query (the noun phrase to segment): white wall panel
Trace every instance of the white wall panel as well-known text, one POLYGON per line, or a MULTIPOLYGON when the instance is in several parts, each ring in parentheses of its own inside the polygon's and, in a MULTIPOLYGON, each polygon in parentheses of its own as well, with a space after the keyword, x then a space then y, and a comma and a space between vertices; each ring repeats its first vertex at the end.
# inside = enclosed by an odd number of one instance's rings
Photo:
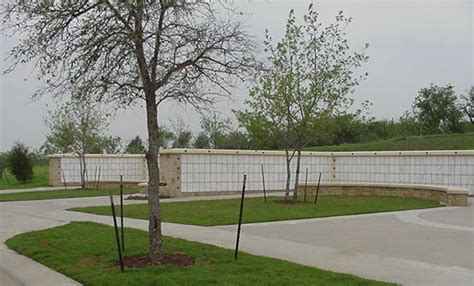
MULTIPOLYGON (((461 156, 456 152, 431 152, 427 154, 420 152, 413 154, 409 152, 402 153, 394 152, 372 154, 368 153, 347 153, 343 155, 336 153, 332 156, 319 154, 307 155, 302 157, 300 181, 304 182, 306 169, 308 169, 308 182, 317 182, 319 174, 322 171, 322 181, 365 182, 405 183, 422 184, 440 184, 464 187, 469 188, 474 194, 474 152, 465 152, 461 156), (335 165, 334 179, 332 169, 335 165)), ((183 192, 220 191, 237 191, 241 189, 243 175, 248 174, 248 190, 262 190, 260 165, 264 166, 266 185, 267 189, 284 189, 286 178, 285 156, 282 152, 278 155, 265 153, 247 154, 242 154, 219 152, 212 151, 203 153, 195 152, 181 153, 181 188, 183 192)), ((125 181, 139 181, 147 179, 147 170, 144 156, 116 155, 89 155, 86 160, 89 181, 94 181, 100 168, 100 181, 117 181, 122 173, 125 181)), ((61 156, 61 181, 65 177, 67 182, 80 182, 79 162, 77 157, 71 156, 61 156)), ((296 162, 294 157, 292 164, 292 186, 295 178, 294 174, 296 162)))

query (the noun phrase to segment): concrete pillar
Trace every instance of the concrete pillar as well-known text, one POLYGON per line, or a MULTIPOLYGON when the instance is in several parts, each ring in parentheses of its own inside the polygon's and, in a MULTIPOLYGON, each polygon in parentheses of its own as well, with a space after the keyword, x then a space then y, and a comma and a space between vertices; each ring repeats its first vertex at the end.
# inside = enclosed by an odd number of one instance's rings
POLYGON ((51 156, 48 158, 49 172, 49 185, 51 186, 58 187, 63 185, 62 181, 61 180, 61 157, 59 156, 51 156))
POLYGON ((164 152, 160 154, 160 181, 167 184, 166 186, 160 187, 160 195, 164 196, 175 197, 179 197, 182 195, 181 190, 181 154, 177 153, 166 153, 164 152))

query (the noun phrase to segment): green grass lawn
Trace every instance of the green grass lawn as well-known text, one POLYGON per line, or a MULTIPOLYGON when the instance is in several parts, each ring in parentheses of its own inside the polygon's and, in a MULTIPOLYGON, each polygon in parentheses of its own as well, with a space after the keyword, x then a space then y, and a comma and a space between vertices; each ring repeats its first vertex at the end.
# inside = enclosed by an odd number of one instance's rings
MULTIPOLYGON (((278 197, 270 197, 267 203, 264 203, 262 198, 246 198, 245 203, 243 221, 245 223, 274 221, 296 219, 324 217, 368 213, 426 208, 441 207, 439 203, 435 201, 410 198, 357 196, 319 196, 317 205, 310 203, 291 205, 279 204, 274 202, 278 197)), ((213 200, 161 203, 162 220, 166 222, 206 226, 237 224, 240 199, 228 199, 224 200, 213 200)), ((124 205, 124 216, 139 219, 148 219, 148 209, 147 204, 124 205)), ((74 208, 70 210, 111 216, 110 206, 99 206, 97 207, 74 208)), ((308 201, 312 202, 314 197, 308 197, 308 201)))
MULTIPOLYGON (((68 198, 91 197, 104 196, 109 195, 110 190, 114 195, 119 195, 119 189, 117 188, 112 189, 104 188, 105 189, 93 190, 82 190, 78 189, 70 190, 60 190, 28 192, 20 193, 16 193, 0 194, 0 202, 5 201, 24 201, 35 200, 58 199, 68 198)), ((124 194, 129 194, 136 193, 136 190, 130 189, 124 189, 124 194)))
POLYGON ((49 185, 49 173, 48 166, 34 166, 33 171, 33 178, 31 182, 26 183, 22 183, 18 182, 14 176, 10 172, 6 171, 3 178, 0 178, 0 191, 6 189, 23 189, 30 188, 45 187, 49 185))
POLYGON ((304 149, 307 151, 327 151, 331 152, 346 151, 399 151, 422 150, 474 150, 474 133, 465 133, 463 134, 429 135, 430 136, 417 136, 402 138, 397 138, 366 143, 354 144, 345 144, 330 146, 310 147, 304 149))
MULTIPOLYGON (((169 253, 180 252, 195 258, 195 265, 186 267, 180 266, 166 265, 136 269, 128 269, 123 273, 119 272, 114 233, 112 227, 89 222, 74 222, 67 225, 45 230, 21 234, 9 239, 6 243, 10 248, 39 262, 85 285, 290 285, 390 285, 386 283, 369 280, 346 274, 335 273, 284 261, 242 253, 236 262, 233 257, 233 251, 209 245, 168 237, 164 237, 165 252, 169 253)), ((148 236, 145 231, 130 229, 125 229, 126 241, 126 255, 130 256, 146 252, 148 245, 148 236)))

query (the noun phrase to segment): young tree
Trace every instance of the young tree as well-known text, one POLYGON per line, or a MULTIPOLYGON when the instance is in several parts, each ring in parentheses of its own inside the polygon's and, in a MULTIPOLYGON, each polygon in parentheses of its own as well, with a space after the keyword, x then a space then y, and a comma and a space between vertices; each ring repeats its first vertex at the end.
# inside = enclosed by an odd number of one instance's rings
POLYGON ((442 132, 456 132, 461 131, 462 127, 460 123, 463 116, 462 112, 457 104, 457 98, 454 90, 454 86, 450 85, 442 87, 432 84, 427 88, 422 88, 415 99, 413 106, 414 111, 421 125, 424 134, 430 134, 442 132))
POLYGON ((208 115, 203 116, 201 120, 201 127, 209 140, 210 144, 214 149, 225 148, 226 144, 227 144, 227 140, 226 136, 230 129, 230 123, 231 125, 230 119, 221 119, 217 113, 213 113, 208 115))
POLYGON ((248 139, 247 134, 243 132, 238 129, 237 129, 227 133, 227 144, 226 149, 249 149, 250 145, 250 143, 248 139))
POLYGON ((96 153, 117 154, 121 152, 122 146, 122 139, 118 136, 104 136, 99 143, 99 145, 100 149, 95 152, 93 153, 96 153))
POLYGON ((104 112, 98 105, 91 101, 83 100, 80 94, 76 94, 68 101, 63 104, 53 112, 49 112, 49 117, 44 120, 45 124, 49 127, 50 132, 46 137, 45 149, 54 150, 60 153, 73 153, 77 155, 79 159, 81 184, 82 189, 87 188, 87 168, 85 154, 92 153, 103 153, 104 143, 108 144, 109 138, 102 134, 108 128, 107 116, 104 112))
POLYGON ((363 53, 351 52, 346 37, 345 28, 352 20, 343 15, 342 10, 335 18, 335 22, 324 28, 318 20, 318 14, 311 3, 302 25, 297 24, 293 9, 289 15, 285 33, 281 40, 274 45, 268 31, 264 42, 265 50, 268 54, 269 67, 267 72, 262 75, 259 81, 250 91, 250 98, 247 102, 250 108, 243 117, 255 117, 258 122, 269 128, 266 133, 271 133, 273 138, 280 138, 285 149, 287 169, 286 198, 289 198, 291 174, 291 161, 296 153, 296 166, 293 199, 297 199, 302 150, 311 139, 311 132, 317 119, 322 116, 326 116, 336 113, 351 103, 347 96, 358 83, 363 76, 356 76, 355 71, 369 58, 363 53))
POLYGON ((165 100, 174 99, 197 106, 201 103, 210 103, 215 95, 230 95, 230 89, 235 83, 236 78, 243 79, 248 69, 254 67, 252 54, 255 49, 250 37, 245 33, 239 20, 240 14, 226 1, 185 1, 171 0, 91 1, 87 0, 67 1, 35 1, 11 0, 4 3, 3 13, 5 28, 25 36, 11 52, 15 64, 34 61, 40 76, 47 84, 35 94, 46 94, 61 95, 66 93, 72 83, 87 89, 88 100, 109 101, 123 108, 142 99, 145 106, 149 146, 146 156, 149 178, 148 182, 149 226, 149 256, 153 264, 159 264, 163 254, 159 197, 159 160, 160 137, 158 118, 158 106, 165 100))
POLYGON ((163 125, 162 125, 158 127, 158 136, 159 140, 158 140, 160 147, 165 148, 165 149, 170 147, 172 144, 174 138, 174 134, 173 133, 167 126, 163 125))
POLYGON ((125 149, 124 152, 128 154, 144 154, 146 151, 146 149, 141 138, 138 136, 135 137, 135 138, 131 140, 125 149))
POLYGON ((189 148, 191 145, 192 137, 192 133, 189 129, 189 128, 181 117, 177 117, 175 121, 175 122, 172 123, 173 135, 173 142, 172 147, 175 148, 189 148))
POLYGON ((210 147, 210 142, 208 137, 204 132, 200 132, 195 138, 192 145, 193 145, 194 148, 203 149, 209 149, 210 147))
POLYGON ((30 158, 28 149, 23 143, 16 142, 8 154, 8 166, 11 172, 19 182, 24 183, 31 181, 33 174, 33 165, 30 158))

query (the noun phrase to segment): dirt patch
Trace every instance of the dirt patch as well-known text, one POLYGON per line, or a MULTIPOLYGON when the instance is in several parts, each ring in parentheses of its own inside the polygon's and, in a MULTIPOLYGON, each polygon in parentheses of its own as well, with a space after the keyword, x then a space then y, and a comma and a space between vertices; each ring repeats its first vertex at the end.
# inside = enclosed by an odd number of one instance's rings
MULTIPOLYGON (((164 254, 164 256, 160 262, 160 264, 171 265, 185 266, 189 266, 194 265, 195 259, 184 254, 180 253, 173 253, 169 254, 164 254)), ((153 264, 149 257, 148 253, 139 254, 130 256, 124 258, 124 266, 132 268, 141 268, 143 267, 152 266, 153 264)))
POLYGON ((43 246, 49 246, 51 242, 48 240, 42 240, 42 242, 41 242, 43 246))
POLYGON ((282 204, 292 205, 303 204, 308 203, 306 202, 305 202, 297 200, 292 200, 282 199, 280 200, 275 200, 275 203, 282 204))

